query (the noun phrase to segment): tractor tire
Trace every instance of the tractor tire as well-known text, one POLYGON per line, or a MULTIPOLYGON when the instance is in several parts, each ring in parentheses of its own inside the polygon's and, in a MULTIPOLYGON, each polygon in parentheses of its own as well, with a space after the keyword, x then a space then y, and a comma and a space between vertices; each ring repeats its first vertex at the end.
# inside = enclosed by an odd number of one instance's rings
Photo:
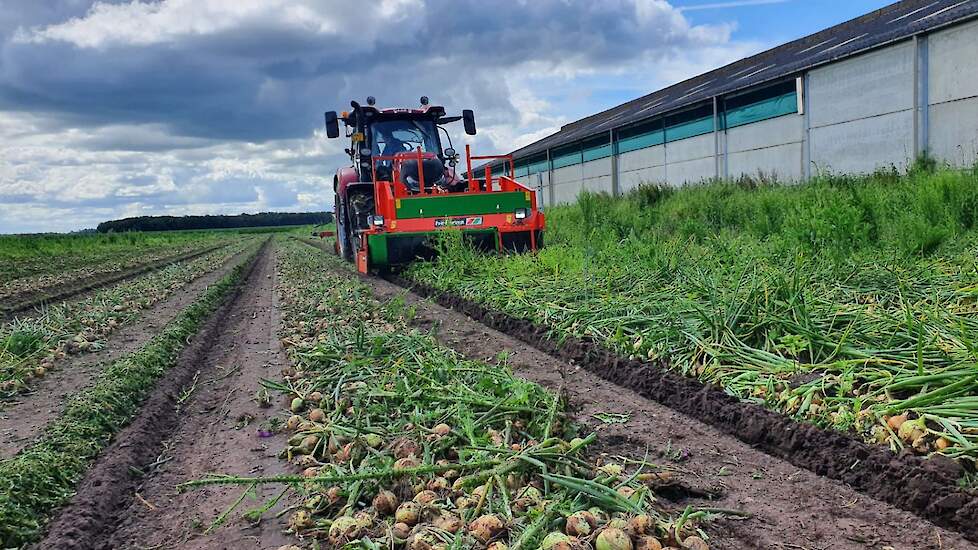
POLYGON ((360 240, 357 236, 357 230, 369 229, 368 217, 374 214, 374 198, 372 193, 356 193, 348 196, 348 221, 350 249, 353 255, 359 250, 360 244, 360 240))
POLYGON ((350 225, 346 214, 347 208, 343 207, 339 196, 336 194, 334 204, 337 205, 338 214, 345 223, 337 223, 337 231, 336 235, 338 248, 338 255, 347 261, 352 262, 354 258, 352 246, 352 240, 350 237, 350 225))

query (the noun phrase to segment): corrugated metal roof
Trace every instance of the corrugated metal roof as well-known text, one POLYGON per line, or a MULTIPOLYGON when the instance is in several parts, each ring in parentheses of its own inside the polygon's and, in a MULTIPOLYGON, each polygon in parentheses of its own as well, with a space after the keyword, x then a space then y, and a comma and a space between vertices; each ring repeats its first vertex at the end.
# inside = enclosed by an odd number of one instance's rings
POLYGON ((700 103, 715 96, 728 94, 767 82, 794 76, 808 69, 908 38, 922 32, 956 23, 978 16, 978 0, 904 0, 849 21, 730 64, 566 125, 558 132, 513 152, 514 156, 521 158, 607 132, 613 128, 617 128, 700 103))

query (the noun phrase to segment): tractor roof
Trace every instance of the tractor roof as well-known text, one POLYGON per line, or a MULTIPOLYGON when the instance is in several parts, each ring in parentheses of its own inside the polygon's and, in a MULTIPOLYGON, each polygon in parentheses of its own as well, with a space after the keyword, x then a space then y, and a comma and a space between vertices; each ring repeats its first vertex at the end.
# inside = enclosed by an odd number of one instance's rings
MULTIPOLYGON (((451 122, 461 117, 445 117, 446 112, 443 106, 426 105, 419 108, 394 108, 378 109, 372 106, 361 106, 360 108, 367 120, 388 120, 402 118, 429 118, 441 122, 451 122)), ((356 123, 355 116, 355 112, 343 112, 340 118, 348 125, 353 125, 356 123)))

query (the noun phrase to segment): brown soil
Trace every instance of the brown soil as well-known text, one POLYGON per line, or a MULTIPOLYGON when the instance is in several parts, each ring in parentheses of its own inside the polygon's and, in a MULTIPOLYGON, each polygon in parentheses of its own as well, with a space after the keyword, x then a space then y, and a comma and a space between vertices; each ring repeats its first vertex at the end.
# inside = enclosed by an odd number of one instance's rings
POLYGON ((176 484, 216 472, 243 475, 283 473, 286 465, 275 456, 284 445, 284 435, 260 439, 257 429, 274 414, 275 409, 261 409, 254 400, 260 377, 272 377, 287 362, 277 337, 278 315, 274 292, 274 248, 266 244, 235 294, 207 323, 181 355, 178 364, 165 375, 136 418, 99 457, 82 482, 74 499, 49 526, 48 535, 36 548, 274 548, 288 541, 279 521, 269 517, 255 527, 240 519, 240 514, 274 496, 276 489, 269 487, 258 490, 260 501, 249 499, 226 522, 207 536, 201 532, 238 498, 243 488, 214 487, 177 493, 176 484))
POLYGON ((111 273, 105 273, 89 277, 75 279, 34 291, 25 292, 9 297, 0 309, 0 319, 7 320, 21 313, 49 303, 60 302, 87 292, 137 277, 146 273, 157 270, 174 263, 191 260, 209 253, 225 245, 216 245, 192 252, 181 254, 111 273))
POLYGON ((235 266, 245 260, 250 252, 244 251, 232 257, 219 268, 203 275, 170 296, 165 300, 142 312, 140 316, 110 335, 104 348, 98 352, 72 356, 58 363, 58 368, 36 384, 31 393, 18 395, 16 399, 0 402, 0 459, 12 456, 31 442, 43 427, 62 411, 65 397, 87 386, 104 365, 138 350, 186 307, 195 301, 211 285, 222 278, 235 266))
MULTIPOLYGON (((481 315, 482 322, 409 294, 408 301, 417 304, 417 327, 432 330, 440 341, 473 359, 494 360, 500 352, 507 352, 510 366, 520 375, 566 393, 576 421, 586 430, 599 431, 598 451, 640 459, 648 453, 649 460, 677 472, 680 481, 659 491, 661 503, 679 512, 688 505, 736 509, 751 513, 751 520, 722 519, 713 524, 711 548, 831 549, 978 549, 959 534, 940 528, 892 505, 875 500, 845 484, 824 477, 829 471, 812 472, 766 453, 769 446, 762 444, 778 436, 762 432, 749 444, 716 427, 686 415, 671 406, 679 399, 706 403, 716 398, 709 387, 692 394, 684 387, 676 388, 677 399, 651 400, 645 379, 667 376, 662 371, 636 371, 640 366, 620 363, 618 376, 607 365, 608 356, 557 358, 563 351, 547 341, 542 331, 521 326, 535 346, 483 325, 491 323, 512 331, 514 323, 497 321, 471 304, 465 304, 466 310, 481 315), (593 416, 604 412, 628 415, 626 423, 607 425, 593 416), (604 378, 623 382, 619 386, 604 378)), ((384 280, 365 278, 381 300, 404 294, 404 289, 384 280)), ((788 422, 776 426, 765 420, 766 411, 762 411, 759 429, 797 430, 797 449, 805 450, 804 439, 813 435, 788 422)), ((725 419, 734 431, 744 422, 733 416, 725 419)), ((847 455, 848 464, 857 467, 854 456, 870 459, 872 454, 847 455)), ((442 295, 445 304, 460 306, 461 302, 442 295)), ((843 453, 849 450, 836 446, 826 450, 843 453)), ((892 457, 898 469, 904 463, 892 457)), ((956 525, 968 533, 968 526, 956 525)))

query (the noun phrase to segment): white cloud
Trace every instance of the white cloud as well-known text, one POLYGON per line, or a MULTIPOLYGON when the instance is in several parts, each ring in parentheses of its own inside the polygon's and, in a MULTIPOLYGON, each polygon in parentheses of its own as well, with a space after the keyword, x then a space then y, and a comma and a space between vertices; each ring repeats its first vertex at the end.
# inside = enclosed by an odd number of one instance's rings
POLYGON ((452 110, 475 108, 481 132, 472 138, 451 127, 456 150, 471 143, 477 153, 504 153, 556 132, 564 124, 762 49, 764 45, 732 41, 733 24, 695 25, 666 0, 539 0, 502 5, 478 0, 365 0, 170 0, 166 2, 97 3, 59 19, 46 12, 43 24, 25 24, 11 37, 0 36, 0 232, 78 229, 126 215, 325 209, 332 208, 331 172, 346 161, 340 140, 326 140, 320 129, 322 110, 343 108, 350 99, 376 95, 382 105, 412 104, 423 94, 452 110))

